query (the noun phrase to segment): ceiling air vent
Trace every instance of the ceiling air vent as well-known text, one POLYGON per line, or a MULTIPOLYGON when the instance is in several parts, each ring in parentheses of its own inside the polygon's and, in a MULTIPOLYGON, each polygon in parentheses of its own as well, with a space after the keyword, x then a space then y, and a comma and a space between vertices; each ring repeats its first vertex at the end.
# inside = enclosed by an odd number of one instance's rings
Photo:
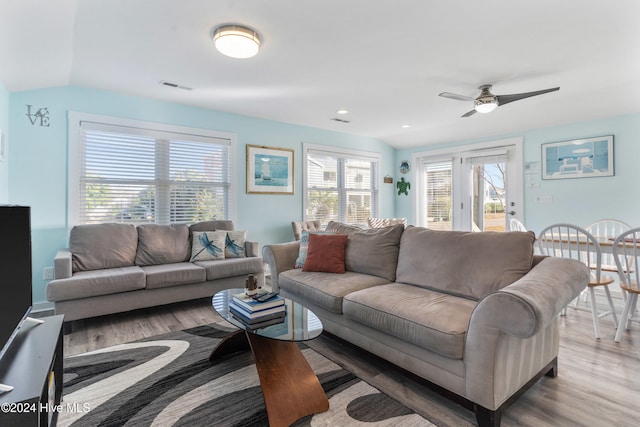
POLYGON ((165 81, 161 81, 160 84, 164 86, 181 89, 190 91, 194 89, 192 88, 180 85, 176 83, 165 81))
POLYGON ((343 119, 335 117, 330 119, 332 121, 340 122, 341 123, 350 123, 350 121, 348 120, 343 119))

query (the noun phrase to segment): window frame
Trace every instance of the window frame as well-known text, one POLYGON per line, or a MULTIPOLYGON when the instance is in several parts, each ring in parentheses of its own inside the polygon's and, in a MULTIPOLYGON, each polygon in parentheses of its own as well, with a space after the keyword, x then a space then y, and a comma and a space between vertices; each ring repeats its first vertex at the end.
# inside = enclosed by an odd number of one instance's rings
POLYGON ((67 203, 67 227, 81 224, 79 216, 80 210, 80 180, 82 167, 81 162, 82 154, 80 149, 81 145, 81 122, 93 122, 111 126, 130 127, 149 131, 149 133, 158 132, 166 132, 191 135, 210 138, 225 139, 229 141, 229 152, 230 172, 228 217, 227 219, 237 223, 237 190, 238 186, 237 169, 237 134, 230 133, 207 129, 181 126, 101 115, 69 111, 68 116, 68 156, 67 203))
MULTIPOLYGON (((381 157, 380 153, 361 150, 348 149, 339 147, 306 143, 303 143, 303 197, 302 216, 303 220, 308 220, 307 213, 309 205, 309 191, 311 190, 308 186, 308 156, 311 154, 340 157, 349 157, 355 159, 368 161, 376 163, 376 170, 373 178, 371 182, 372 186, 371 195, 373 199, 371 216, 374 217, 378 216, 380 211, 380 191, 382 180, 380 171, 381 165, 381 157)), ((346 197, 346 193, 349 189, 345 187, 344 169, 337 170, 337 180, 338 186, 336 190, 338 193, 338 202, 341 203, 346 197)), ((342 222, 346 222, 346 218, 340 218, 340 214, 348 211, 339 205, 338 220, 342 222)))

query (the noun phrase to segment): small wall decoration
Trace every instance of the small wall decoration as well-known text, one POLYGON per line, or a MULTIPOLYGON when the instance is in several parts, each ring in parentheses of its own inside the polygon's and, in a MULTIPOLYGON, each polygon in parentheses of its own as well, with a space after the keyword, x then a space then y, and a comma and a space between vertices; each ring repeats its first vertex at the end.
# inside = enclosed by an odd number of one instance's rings
POLYGON ((400 165, 400 172, 404 174, 408 173, 410 171, 411 165, 410 167, 410 162, 407 160, 403 160, 400 165))
POLYGON ((383 178, 383 182, 386 183, 392 184, 393 182, 393 177, 389 176, 391 175, 387 175, 383 178))
POLYGON ((246 192, 250 194, 294 194, 294 149, 277 148, 253 145, 247 145, 246 150, 247 188, 246 192))
POLYGON ((409 190, 411 186, 409 182, 405 181, 404 177, 401 177, 399 181, 397 182, 396 186, 398 190, 398 195, 399 195, 403 194, 408 195, 408 190, 409 190))
POLYGON ((542 144, 542 179, 556 179, 614 176, 614 168, 613 135, 542 144))
POLYGON ((50 118, 48 108, 40 108, 34 111, 32 109, 32 105, 27 105, 27 116, 32 126, 38 125, 44 127, 50 127, 50 118))

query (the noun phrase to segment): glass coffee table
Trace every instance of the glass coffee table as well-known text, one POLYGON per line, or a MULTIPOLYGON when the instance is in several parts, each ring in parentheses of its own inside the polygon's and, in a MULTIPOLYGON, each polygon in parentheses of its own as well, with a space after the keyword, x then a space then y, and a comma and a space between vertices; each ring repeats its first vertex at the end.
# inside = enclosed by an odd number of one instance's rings
POLYGON ((313 312, 295 301, 285 298, 286 313, 280 322, 261 327, 250 326, 235 317, 228 307, 234 295, 245 291, 242 287, 220 291, 212 297, 212 304, 217 313, 240 330, 228 334, 213 350, 209 359, 213 365, 222 358, 243 351, 252 350, 260 381, 270 426, 288 426, 304 416, 327 411, 329 407, 329 402, 319 381, 296 343, 302 341, 314 339, 322 333, 322 323, 313 312))

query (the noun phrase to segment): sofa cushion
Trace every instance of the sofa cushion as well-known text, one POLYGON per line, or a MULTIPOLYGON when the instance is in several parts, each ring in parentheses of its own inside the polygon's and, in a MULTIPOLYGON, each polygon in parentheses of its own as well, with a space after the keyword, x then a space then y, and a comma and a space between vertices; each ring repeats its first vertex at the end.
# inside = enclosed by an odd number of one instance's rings
POLYGON ((213 220, 209 221, 203 221, 195 223, 190 225, 190 232, 199 231, 205 231, 228 230, 234 230, 234 226, 233 221, 227 220, 213 220))
POLYGON ((408 342, 450 358, 463 359, 464 345, 470 316, 477 302, 464 298, 415 286, 397 283, 393 283, 351 293, 345 296, 343 307, 345 317, 404 340, 408 342))
POLYGON ((142 269, 146 276, 146 289, 154 289, 187 284, 201 283, 206 281, 206 272, 204 268, 189 262, 183 262, 181 263, 176 263, 159 265, 145 266, 142 269))
POLYGON ((311 233, 309 236, 309 244, 307 257, 301 271, 310 272, 323 272, 343 274, 345 271, 345 246, 348 236, 341 234, 326 234, 326 235, 311 233))
POLYGON ((77 272, 71 278, 59 279, 49 282, 46 289, 47 300, 52 301, 60 301, 71 300, 137 290, 145 288, 145 275, 142 269, 137 266, 136 266, 77 272))
POLYGON ((189 227, 185 224, 160 225, 158 224, 145 224, 137 226, 138 234, 138 248, 135 261, 136 265, 143 266, 183 262, 188 260, 190 255, 189 232, 189 227))
POLYGON ((291 269, 279 274, 278 283, 280 288, 298 299, 318 306, 328 311, 338 314, 342 314, 342 304, 344 296, 355 291, 389 283, 389 281, 383 278, 348 271, 340 275, 318 272, 304 272, 299 269, 291 269))
POLYGON ((246 237, 247 231, 237 231, 226 231, 225 242, 225 258, 246 257, 245 248, 246 237))
POLYGON ((329 222, 324 230, 332 233, 345 234, 349 235, 355 232, 365 230, 364 228, 355 225, 347 224, 335 221, 329 221, 329 222))
POLYGON ((111 223, 104 224, 95 224, 74 226, 70 231, 69 248, 72 255, 73 272, 130 266, 134 266, 138 241, 138 234, 134 225, 111 223))
POLYGON ((199 231, 197 232, 193 232, 192 241, 192 246, 190 262, 198 261, 217 260, 225 259, 225 243, 227 232, 225 231, 199 231))
POLYGON ((345 250, 345 259, 346 269, 350 271, 382 277, 390 281, 395 281, 396 277, 400 240, 404 230, 404 225, 400 224, 393 226, 375 229, 369 229, 356 231, 349 235, 345 250))
POLYGON ((252 274, 259 274, 264 272, 264 267, 262 258, 258 257, 248 257, 244 258, 233 258, 221 260, 207 261, 196 261, 195 264, 202 267, 206 270, 206 279, 209 280, 252 274))
POLYGON ((473 299, 479 299, 514 282, 524 276, 532 267, 535 236, 533 232, 471 232, 432 230, 420 227, 409 226, 402 235, 398 261, 396 281, 430 288, 473 299))

